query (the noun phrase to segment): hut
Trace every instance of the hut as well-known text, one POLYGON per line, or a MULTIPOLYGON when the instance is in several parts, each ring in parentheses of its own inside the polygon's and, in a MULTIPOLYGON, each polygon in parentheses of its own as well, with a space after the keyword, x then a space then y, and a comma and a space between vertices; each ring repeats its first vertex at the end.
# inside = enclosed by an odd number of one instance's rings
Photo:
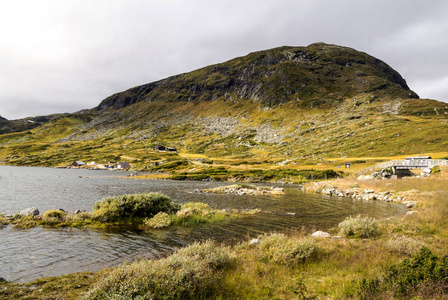
POLYGON ((118 164, 117 162, 116 169, 122 169, 127 170, 131 168, 131 165, 129 163, 125 162, 119 162, 118 164))
POLYGON ((86 165, 83 161, 76 161, 72 163, 71 168, 79 168, 86 165))

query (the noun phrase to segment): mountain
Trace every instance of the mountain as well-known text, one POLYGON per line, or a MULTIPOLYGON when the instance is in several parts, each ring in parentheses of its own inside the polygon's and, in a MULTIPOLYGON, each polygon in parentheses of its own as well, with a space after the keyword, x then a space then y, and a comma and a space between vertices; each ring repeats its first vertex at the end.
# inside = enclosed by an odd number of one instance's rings
POLYGON ((331 158, 389 156, 446 151, 448 138, 446 123, 448 119, 448 104, 434 100, 420 99, 408 86, 400 74, 382 61, 365 53, 347 47, 318 43, 303 47, 282 47, 253 53, 232 60, 129 89, 106 98, 96 108, 71 114, 54 116, 31 130, 0 135, 0 159, 12 164, 27 165, 63 165, 79 159, 93 161, 126 160, 143 169, 160 160, 181 160, 186 157, 211 158, 215 161, 250 164, 263 162, 296 166, 322 163, 331 158), (159 153, 152 150, 157 145, 176 147, 184 157, 159 153))
POLYGON ((38 127, 46 123, 55 118, 63 116, 63 114, 53 114, 55 115, 44 116, 30 117, 22 119, 12 120, 8 120, 0 116, 0 134, 4 134, 9 133, 25 131, 38 127))
POLYGON ((400 74, 385 63, 367 54, 345 47, 318 43, 305 47, 284 47, 252 53, 242 58, 237 58, 227 62, 140 86, 111 96, 104 100, 96 109, 103 110, 108 108, 119 109, 139 102, 168 101, 211 101, 221 98, 237 101, 244 99, 256 100, 260 105, 271 106, 281 105, 293 100, 300 100, 300 107, 331 106, 336 102, 359 94, 370 93, 380 97, 418 98, 417 94, 411 91, 400 74))

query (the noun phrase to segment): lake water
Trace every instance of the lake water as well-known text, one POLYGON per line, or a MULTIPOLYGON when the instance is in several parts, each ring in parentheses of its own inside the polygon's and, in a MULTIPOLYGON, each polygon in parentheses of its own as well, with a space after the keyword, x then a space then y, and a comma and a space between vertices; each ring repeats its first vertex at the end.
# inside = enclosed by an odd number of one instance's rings
POLYGON ((235 242, 267 232, 305 227, 318 230, 335 226, 347 216, 359 214, 379 218, 403 213, 404 209, 401 205, 376 201, 365 201, 303 193, 295 186, 286 187, 287 195, 277 196, 244 196, 209 194, 196 194, 194 190, 226 185, 231 183, 171 181, 167 180, 141 180, 119 177, 126 176, 127 172, 115 171, 100 171, 0 166, 0 213, 15 214, 28 207, 37 207, 42 215, 48 209, 62 209, 72 211, 78 209, 90 211, 96 201, 109 196, 146 192, 161 192, 171 197, 174 202, 183 203, 194 201, 207 203, 212 207, 222 209, 237 209, 258 208, 263 211, 256 215, 232 220, 225 224, 209 225, 190 227, 174 227, 149 231, 123 230, 59 229, 38 227, 25 230, 17 230, 9 226, 0 229, 0 276, 11 282, 26 282, 40 277, 55 276, 81 271, 94 271, 138 258, 157 258, 172 252, 175 248, 184 246, 195 241, 213 239, 222 242, 235 242))

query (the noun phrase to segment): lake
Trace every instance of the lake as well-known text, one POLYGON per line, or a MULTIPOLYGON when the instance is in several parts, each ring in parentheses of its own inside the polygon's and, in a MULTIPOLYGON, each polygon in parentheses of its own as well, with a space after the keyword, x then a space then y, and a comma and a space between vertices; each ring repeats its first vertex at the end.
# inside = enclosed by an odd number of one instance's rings
POLYGON ((175 249, 196 241, 211 239, 221 242, 232 243, 251 238, 263 233, 304 227, 317 230, 326 229, 336 225, 350 215, 360 215, 380 218, 405 213, 402 205, 377 201, 367 201, 303 193, 298 186, 285 186, 287 194, 279 196, 245 196, 194 193, 194 189, 203 189, 232 184, 230 183, 170 181, 171 180, 146 180, 127 178, 128 173, 124 171, 107 171, 0 166, 0 213, 15 214, 28 207, 37 207, 42 215, 46 210, 62 208, 67 211, 83 210, 91 211, 95 202, 105 197, 144 192, 161 192, 171 197, 174 202, 183 203, 194 201, 207 203, 212 207, 220 209, 246 209, 259 208, 262 212, 256 215, 234 219, 224 224, 204 225, 192 227, 173 227, 162 229, 142 231, 138 230, 99 230, 68 228, 62 229, 37 227, 25 230, 17 230, 9 226, 0 229, 0 276, 8 281, 20 283, 43 277, 56 276, 81 271, 95 271, 139 258, 158 258, 166 255, 175 249))

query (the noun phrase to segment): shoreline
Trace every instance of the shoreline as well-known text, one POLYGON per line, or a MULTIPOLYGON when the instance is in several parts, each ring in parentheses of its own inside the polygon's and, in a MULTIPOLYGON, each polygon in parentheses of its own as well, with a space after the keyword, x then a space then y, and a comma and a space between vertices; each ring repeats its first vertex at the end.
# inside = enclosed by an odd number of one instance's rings
MULTIPOLYGON (((342 197, 341 193, 345 193, 345 197, 349 198, 356 194, 346 190, 356 183, 359 185, 355 190, 365 191, 367 189, 374 190, 374 193, 365 193, 365 196, 373 194, 376 195, 382 195, 389 188, 389 193, 384 195, 391 195, 393 202, 402 202, 412 199, 416 208, 422 209, 416 216, 410 215, 392 217, 391 219, 380 219, 379 221, 382 227, 389 228, 385 231, 377 238, 365 240, 352 239, 348 238, 328 239, 317 239, 315 244, 333 254, 333 247, 337 247, 338 252, 352 251, 354 255, 359 255, 364 251, 378 251, 371 248, 374 245, 385 251, 393 251, 388 248, 390 239, 395 239, 399 236, 403 236, 410 241, 414 240, 423 245, 432 245, 432 248, 438 249, 446 247, 446 242, 436 237, 437 233, 431 234, 422 232, 409 235, 408 230, 403 231, 397 236, 395 228, 401 224, 411 224, 407 226, 428 226, 418 220, 422 218, 430 218, 431 221, 435 216, 428 215, 427 209, 431 208, 432 199, 443 191, 433 190, 432 185, 446 183, 448 180, 442 179, 435 183, 438 179, 424 179, 419 182, 420 187, 424 187, 429 191, 413 189, 417 180, 406 180, 394 182, 360 181, 346 179, 344 180, 335 180, 317 183, 322 189, 315 188, 313 192, 310 187, 307 192, 318 193, 328 195, 330 189, 334 189, 334 191, 330 191, 331 197, 342 197), (350 245, 356 246, 356 248, 349 250, 350 245), (388 187, 388 183, 394 184, 388 187), (397 197, 402 197, 401 201, 397 197)), ((73 281, 85 281, 78 288, 78 295, 88 291, 95 285, 102 276, 109 276, 117 267, 96 272, 77 273, 51 278, 44 278, 23 284, 0 284, 0 289, 24 291, 26 288, 26 293, 37 295, 41 295, 43 300, 46 293, 44 288, 33 288, 36 286, 41 287, 52 283, 61 282, 69 278, 73 281)), ((337 277, 338 275, 327 273, 329 271, 333 272, 331 268, 327 271, 310 271, 308 275, 309 279, 305 278, 304 282, 308 288, 308 295, 323 295, 316 288, 327 281, 320 281, 321 275, 316 275, 324 272, 325 276, 332 276, 340 283, 348 280, 337 277)), ((378 265, 371 265, 373 271, 372 275, 381 273, 382 265, 392 259, 397 262, 413 253, 409 248, 406 252, 388 252, 390 256, 389 259, 378 265)), ((239 255, 253 255, 254 246, 241 246, 235 248, 239 255)), ((336 252, 326 259, 322 257, 323 263, 330 258, 332 266, 338 262, 331 257, 338 254, 336 252)), ((360 278, 364 276, 355 272, 348 278, 360 278)), ((333 292, 337 295, 341 296, 343 292, 340 288, 333 292)), ((363 264, 364 257, 357 262, 352 262, 354 265, 363 264)), ((336 234, 336 229, 330 229, 331 237, 336 234)), ((249 245, 249 239, 241 244, 242 245, 249 245)), ((63 293, 71 293, 68 287, 63 293)), ((310 266, 319 263, 311 261, 310 266)), ((310 234, 309 233, 304 236, 302 234, 301 240, 310 234)), ((308 185, 315 186, 314 182, 308 185)), ((375 201, 374 199, 370 200, 366 199, 368 201, 375 201)), ((306 185, 303 189, 307 190, 306 185)), ((438 230, 444 230, 442 227, 438 230)), ((303 268, 309 268, 304 265, 303 268)))

